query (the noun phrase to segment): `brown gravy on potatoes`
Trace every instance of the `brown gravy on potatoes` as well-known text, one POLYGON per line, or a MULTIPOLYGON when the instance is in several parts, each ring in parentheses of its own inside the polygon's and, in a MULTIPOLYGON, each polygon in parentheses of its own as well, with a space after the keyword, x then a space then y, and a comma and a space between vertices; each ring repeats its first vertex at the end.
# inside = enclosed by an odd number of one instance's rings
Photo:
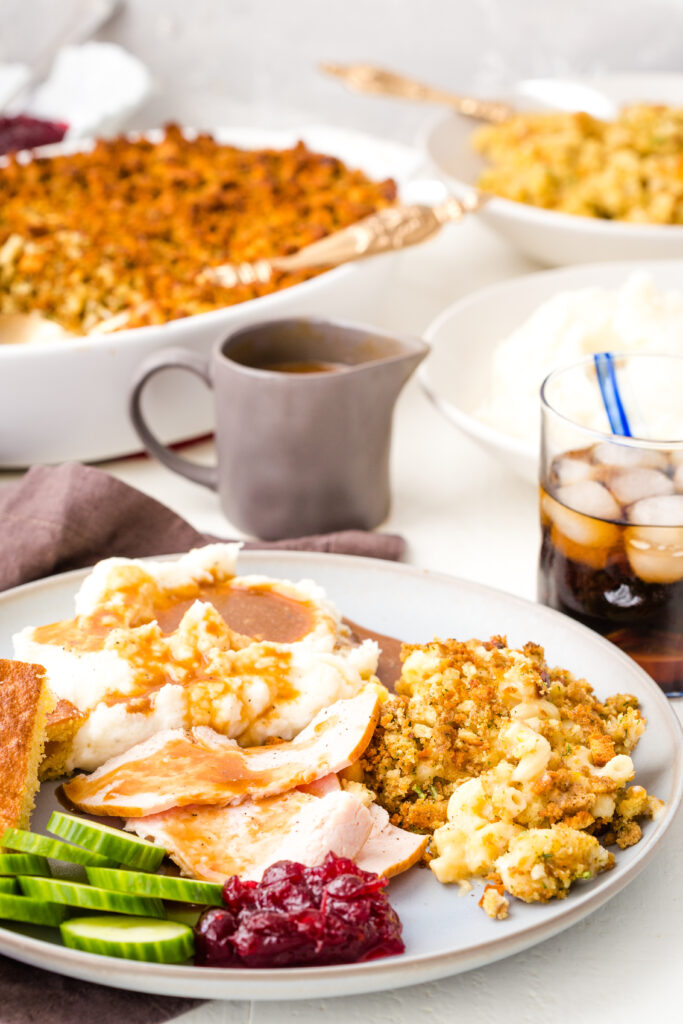
MULTIPOLYGON (((272 590, 269 586, 234 587, 227 583, 219 586, 195 586, 188 595, 164 606, 155 608, 154 616, 164 634, 168 634, 177 628, 184 614, 196 600, 211 603, 234 631, 258 640, 268 640, 281 643, 293 643, 303 638, 314 626, 312 611, 308 604, 272 590)), ((98 649, 101 645, 101 638, 121 622, 112 621, 110 613, 62 621, 39 627, 35 630, 35 638, 39 643, 70 644, 81 650, 98 649)))
MULTIPOLYGON (((154 616, 165 635, 175 630, 185 613, 196 600, 211 603, 230 627, 237 632, 254 639, 283 643, 293 643, 302 639, 314 628, 313 610, 306 601, 298 600, 273 590, 270 586, 234 587, 228 582, 218 586, 212 585, 193 587, 191 595, 155 609, 154 616)), ((82 650, 99 649, 102 639, 116 624, 105 615, 100 622, 99 616, 61 621, 38 627, 35 631, 35 639, 42 643, 68 644, 82 650)), ((366 638, 378 641, 381 652, 377 674, 383 684, 392 691, 401 671, 400 653, 401 641, 371 630, 344 617, 343 622, 350 629, 352 643, 359 643, 366 638)))
MULTIPOLYGON (((264 587, 245 588, 231 588, 228 584, 221 587, 202 587, 196 599, 210 602, 233 630, 256 639, 276 642, 291 643, 301 639, 312 627, 312 616, 305 604, 264 587)), ((383 684, 392 690, 401 673, 400 653, 402 641, 373 631, 344 617, 343 622, 350 629, 352 642, 359 643, 366 638, 378 641, 381 652, 377 674, 383 684)), ((174 630, 193 601, 188 599, 157 612, 157 620, 163 632, 167 633, 174 630)))
MULTIPOLYGON (((310 612, 299 602, 265 588, 239 589, 226 586, 201 588, 200 598, 213 604, 231 628, 248 635, 278 642, 292 642, 305 634, 311 626, 310 612)), ((392 692, 401 672, 400 652, 402 641, 371 630, 344 617, 343 622, 350 629, 352 643, 358 643, 365 639, 377 640, 381 651, 377 673, 381 682, 392 692)), ((60 784, 55 791, 56 798, 67 811, 113 827, 124 828, 124 819, 99 817, 83 813, 69 801, 60 784)), ((158 614, 158 620, 163 632, 169 632, 175 628, 192 601, 177 603, 158 614)), ((177 869, 171 868, 170 873, 177 873, 177 869)))
POLYGON ((200 587, 198 593, 190 599, 177 602, 165 609, 158 609, 155 616, 163 633, 169 633, 176 629, 186 611, 197 600, 211 603, 231 629, 246 636, 279 643, 293 643, 303 638, 313 627, 313 617, 307 604, 273 590, 267 586, 242 588, 228 585, 200 587))

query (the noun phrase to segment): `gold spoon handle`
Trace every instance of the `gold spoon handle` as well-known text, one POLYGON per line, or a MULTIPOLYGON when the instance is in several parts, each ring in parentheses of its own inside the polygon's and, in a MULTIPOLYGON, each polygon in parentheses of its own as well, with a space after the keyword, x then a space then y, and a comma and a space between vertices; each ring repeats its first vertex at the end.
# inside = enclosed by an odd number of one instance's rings
POLYGON ((202 272, 203 278, 224 287, 234 287, 240 284, 267 283, 275 271, 290 272, 330 267, 385 252, 398 250, 427 240, 439 232, 444 224, 462 219, 466 213, 475 212, 486 200, 486 194, 474 192, 462 200, 452 197, 435 206, 417 204, 392 206, 371 215, 352 225, 311 244, 291 255, 259 260, 251 263, 229 264, 208 268, 202 272))
POLYGON ((448 91, 421 83, 398 74, 369 64, 342 65, 323 63, 320 68, 327 73, 339 78, 349 87, 357 91, 411 100, 445 105, 449 106, 465 116, 496 123, 504 121, 514 113, 514 109, 506 103, 453 94, 448 91))

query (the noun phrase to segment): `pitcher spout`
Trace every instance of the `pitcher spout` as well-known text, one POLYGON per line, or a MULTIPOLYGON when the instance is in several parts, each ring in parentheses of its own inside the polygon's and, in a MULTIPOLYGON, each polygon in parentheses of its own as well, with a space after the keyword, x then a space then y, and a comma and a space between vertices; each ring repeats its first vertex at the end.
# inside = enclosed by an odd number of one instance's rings
POLYGON ((407 336, 398 337, 394 336, 391 340, 390 348, 384 355, 357 368, 360 372, 367 371, 371 375, 378 401, 384 400, 392 407, 402 389, 418 366, 430 352, 430 346, 420 338, 407 336))
POLYGON ((405 348, 404 352, 396 357, 396 362, 403 375, 402 384, 406 383, 408 379, 428 354, 430 350, 429 344, 419 338, 407 338, 401 340, 405 348))

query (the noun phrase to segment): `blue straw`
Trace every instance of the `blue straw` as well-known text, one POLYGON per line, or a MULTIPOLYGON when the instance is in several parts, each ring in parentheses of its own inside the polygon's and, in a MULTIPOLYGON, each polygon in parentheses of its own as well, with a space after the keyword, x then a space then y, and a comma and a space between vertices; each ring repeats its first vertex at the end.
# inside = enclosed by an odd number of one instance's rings
POLYGON ((619 391, 616 375, 614 357, 609 353, 596 353, 594 357, 594 364, 604 406, 612 432, 616 435, 631 437, 632 434, 619 391))

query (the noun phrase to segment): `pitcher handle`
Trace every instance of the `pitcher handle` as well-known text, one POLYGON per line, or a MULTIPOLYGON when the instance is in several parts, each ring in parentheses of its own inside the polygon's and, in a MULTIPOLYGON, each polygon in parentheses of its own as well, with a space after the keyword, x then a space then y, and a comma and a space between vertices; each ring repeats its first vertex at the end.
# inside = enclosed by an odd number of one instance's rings
POLYGON ((200 378, 209 388, 213 388, 208 359, 191 350, 180 347, 171 347, 153 354, 142 363, 133 380, 129 403, 129 413, 134 427, 149 454, 155 457, 170 470, 213 490, 218 489, 218 473, 217 466, 203 466, 176 454, 160 441, 151 431, 142 412, 142 393, 151 376, 164 369, 177 368, 188 370, 200 378))

